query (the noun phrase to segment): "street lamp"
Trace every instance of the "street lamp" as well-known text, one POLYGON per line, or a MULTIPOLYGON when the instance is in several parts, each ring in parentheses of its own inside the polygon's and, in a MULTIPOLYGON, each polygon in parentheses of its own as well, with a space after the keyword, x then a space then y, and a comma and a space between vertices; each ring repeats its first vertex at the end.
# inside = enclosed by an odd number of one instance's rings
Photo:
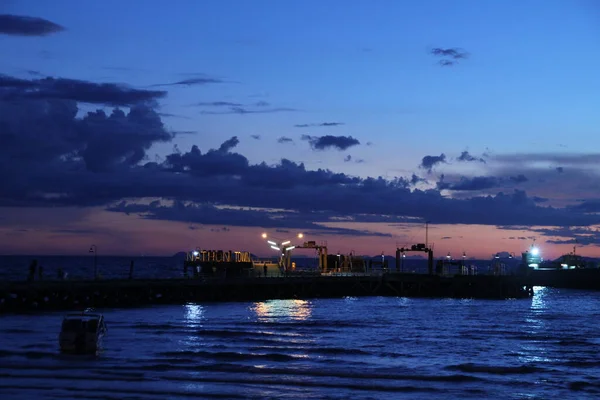
MULTIPOLYGON (((289 256, 289 252, 297 246, 291 244, 291 240, 284 240, 274 236, 270 236, 265 232, 261 234, 262 239, 267 239, 272 238, 275 240, 267 240, 267 242, 273 250, 277 250, 281 253, 280 262, 282 262, 287 270, 287 259, 289 256)), ((302 238, 304 237, 303 233, 298 233, 296 238, 302 238)))
POLYGON ((94 255, 94 279, 97 279, 98 275, 97 262, 97 246, 94 244, 92 244, 89 250, 89 253, 93 253, 94 255))

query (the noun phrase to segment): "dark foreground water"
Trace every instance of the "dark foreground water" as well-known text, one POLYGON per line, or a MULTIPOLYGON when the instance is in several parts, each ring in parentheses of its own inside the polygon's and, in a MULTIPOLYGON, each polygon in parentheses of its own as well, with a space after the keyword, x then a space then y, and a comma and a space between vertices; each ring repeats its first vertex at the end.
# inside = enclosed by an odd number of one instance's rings
POLYGON ((600 310, 599 293, 537 288, 533 299, 500 301, 388 298, 381 297, 307 300, 277 300, 261 302, 206 304, 123 310, 103 310, 109 327, 104 350, 98 357, 63 356, 56 350, 62 314, 0 316, 0 399, 177 399, 186 398, 419 399, 547 399, 554 398, 597 399, 600 395, 600 310))

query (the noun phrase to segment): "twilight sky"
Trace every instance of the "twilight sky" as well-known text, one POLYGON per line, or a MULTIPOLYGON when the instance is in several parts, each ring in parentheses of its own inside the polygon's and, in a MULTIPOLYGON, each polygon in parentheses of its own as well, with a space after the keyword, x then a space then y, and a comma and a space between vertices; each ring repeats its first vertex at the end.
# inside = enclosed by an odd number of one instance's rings
POLYGON ((97 244, 99 254, 168 255, 197 247, 242 250, 272 256, 260 233, 285 240, 303 231, 307 240, 326 241, 331 252, 353 250, 360 254, 393 254, 396 247, 425 241, 425 220, 437 257, 450 252, 484 259, 499 251, 522 252, 535 240, 548 258, 570 251, 576 240, 579 254, 600 257, 600 111, 600 6, 593 0, 466 1, 336 0, 203 0, 148 1, 0 0, 0 254, 86 254, 90 244, 97 244))

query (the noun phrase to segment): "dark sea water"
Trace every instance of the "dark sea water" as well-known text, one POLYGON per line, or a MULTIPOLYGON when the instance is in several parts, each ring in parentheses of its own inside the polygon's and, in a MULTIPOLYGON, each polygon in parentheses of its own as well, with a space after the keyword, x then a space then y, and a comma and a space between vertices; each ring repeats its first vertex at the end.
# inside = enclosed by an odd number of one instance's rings
POLYGON ((384 297, 197 304, 121 310, 103 309, 109 328, 102 353, 97 356, 70 356, 58 354, 57 340, 62 314, 0 316, 0 399, 179 399, 190 398, 387 399, 596 399, 600 397, 600 294, 596 292, 536 288, 533 299, 496 301, 436 299, 416 299, 384 297))

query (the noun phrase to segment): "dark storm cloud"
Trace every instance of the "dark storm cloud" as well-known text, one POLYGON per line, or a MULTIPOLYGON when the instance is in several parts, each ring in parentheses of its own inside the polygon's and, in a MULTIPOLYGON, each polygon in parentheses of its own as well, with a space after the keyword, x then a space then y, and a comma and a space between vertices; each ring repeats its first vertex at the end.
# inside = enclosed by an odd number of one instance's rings
POLYGON ((201 114, 214 115, 218 115, 237 114, 241 115, 248 114, 270 113, 287 112, 295 112, 299 110, 291 108, 287 108, 283 107, 279 108, 259 109, 251 109, 243 107, 229 107, 229 111, 200 111, 201 114))
POLYGON ((318 136, 302 135, 301 138, 303 140, 308 141, 312 149, 317 150, 325 150, 329 148, 335 148, 341 151, 345 150, 349 148, 360 144, 359 140, 356 139, 351 136, 336 136, 330 135, 318 136))
POLYGON ((112 83, 97 83, 86 81, 61 78, 47 78, 30 80, 15 78, 0 74, 0 100, 11 101, 38 99, 42 100, 53 99, 71 100, 93 104, 102 104, 118 106, 128 106, 157 100, 166 96, 167 92, 136 89, 112 83))
POLYGON ((299 128, 318 127, 331 127, 344 125, 344 123, 338 122, 325 122, 321 123, 317 123, 303 124, 297 124, 293 126, 299 128))
POLYGON ((60 32, 65 30, 65 28, 57 24, 42 18, 4 14, 0 14, 0 34, 19 36, 45 36, 54 33, 60 32))
POLYGON ((432 169, 438 164, 442 163, 446 163, 446 157, 443 153, 439 156, 430 156, 430 155, 423 157, 420 165, 418 166, 421 168, 427 170, 428 173, 431 173, 432 169))
MULTIPOLYGON (((354 222, 404 222, 416 219, 427 219, 439 224, 451 223, 495 225, 564 226, 600 224, 600 215, 585 213, 586 209, 543 207, 523 191, 501 192, 486 196, 463 199, 444 197, 440 191, 411 189, 420 178, 360 178, 324 169, 308 170, 303 164, 284 159, 273 165, 265 163, 251 164, 245 156, 236 152, 238 137, 231 137, 215 148, 201 150, 201 146, 194 146, 187 152, 176 148, 163 160, 149 161, 146 153, 153 144, 170 141, 174 135, 165 129, 156 110, 145 104, 132 107, 127 113, 118 109, 109 113, 95 111, 78 118, 77 101, 60 99, 30 99, 25 96, 18 96, 22 101, 0 101, 0 205, 25 207, 64 206, 109 206, 113 212, 152 213, 149 217, 189 222, 224 224, 223 220, 250 220, 239 224, 293 228, 296 223, 307 229, 320 230, 319 222, 345 221, 351 215, 354 222), (176 206, 166 206, 161 203, 141 204, 156 198, 175 201, 176 206), (240 207, 227 215, 218 205, 240 207), (259 213, 249 209, 289 210, 276 213, 259 213), (131 199, 129 203, 119 203, 124 199, 131 199)), ((21 89, 13 81, 9 87, 16 92, 28 92, 29 81, 19 82, 21 89)), ((337 229, 339 234, 372 234, 367 232, 337 229)))

